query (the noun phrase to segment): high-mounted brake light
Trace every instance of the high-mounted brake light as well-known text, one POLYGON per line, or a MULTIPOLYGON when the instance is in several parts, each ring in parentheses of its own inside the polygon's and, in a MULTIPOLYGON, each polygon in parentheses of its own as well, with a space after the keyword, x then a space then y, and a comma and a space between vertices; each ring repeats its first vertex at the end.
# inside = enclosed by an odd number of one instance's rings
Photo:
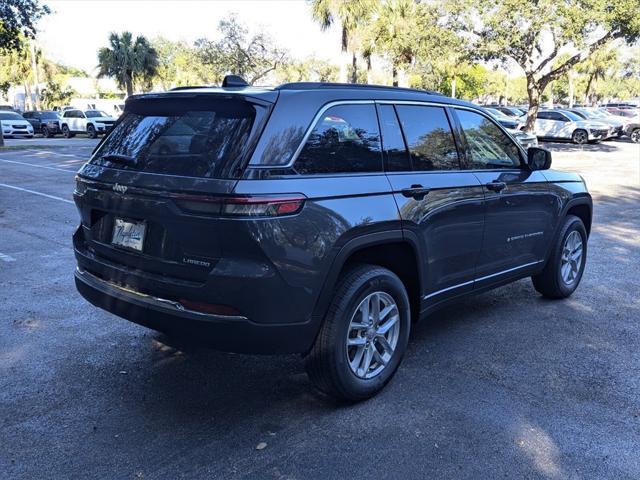
POLYGON ((299 212, 303 207, 306 196, 299 194, 292 194, 272 196, 256 195, 244 196, 214 197, 203 195, 177 194, 169 195, 181 209, 191 213, 237 217, 269 217, 291 215, 299 212))

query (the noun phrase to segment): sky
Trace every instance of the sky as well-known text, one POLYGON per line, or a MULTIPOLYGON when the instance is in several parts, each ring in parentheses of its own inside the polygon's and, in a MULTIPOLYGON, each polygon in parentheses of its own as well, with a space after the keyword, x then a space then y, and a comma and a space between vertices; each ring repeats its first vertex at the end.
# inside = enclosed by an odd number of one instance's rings
POLYGON ((233 12, 253 32, 263 30, 269 33, 277 44, 289 50, 292 56, 302 58, 311 55, 338 63, 340 58, 340 31, 334 27, 324 33, 311 19, 309 5, 303 0, 244 0, 228 1, 198 0, 43 0, 51 8, 52 14, 42 19, 38 24, 38 43, 51 60, 83 69, 93 75, 97 62, 97 50, 107 44, 108 34, 113 31, 118 32, 126 30, 152 38, 161 35, 172 40, 185 40, 190 42, 203 37, 216 38, 218 21, 233 12))

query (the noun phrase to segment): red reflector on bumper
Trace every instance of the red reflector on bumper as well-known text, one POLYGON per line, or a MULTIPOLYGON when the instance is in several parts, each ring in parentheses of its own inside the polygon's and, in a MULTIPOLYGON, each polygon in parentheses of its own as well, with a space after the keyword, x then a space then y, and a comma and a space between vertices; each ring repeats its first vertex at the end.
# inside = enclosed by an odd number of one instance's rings
POLYGON ((219 315, 226 316, 240 316, 240 312, 232 307, 224 305, 204 303, 205 302, 196 302, 184 299, 180 299, 179 302, 185 309, 203 313, 219 315))

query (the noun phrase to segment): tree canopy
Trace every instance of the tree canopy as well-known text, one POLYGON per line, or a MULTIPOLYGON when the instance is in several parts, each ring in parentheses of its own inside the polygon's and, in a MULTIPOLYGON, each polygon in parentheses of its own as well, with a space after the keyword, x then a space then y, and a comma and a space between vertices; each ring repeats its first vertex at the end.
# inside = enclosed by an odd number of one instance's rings
POLYGON ((242 76, 251 84, 256 83, 285 63, 288 57, 287 51, 275 44, 271 37, 262 31, 250 36, 247 28, 236 19, 235 15, 220 21, 218 28, 221 38, 215 41, 204 38, 197 40, 195 45, 197 56, 204 65, 209 68, 214 81, 220 82, 225 74, 232 73, 242 76))
POLYGON ((469 40, 468 48, 480 58, 487 60, 512 61, 521 67, 527 80, 527 89, 530 106, 526 129, 532 130, 542 94, 549 84, 611 41, 620 38, 630 43, 636 41, 640 35, 640 0, 623 0, 612 2, 608 0, 539 0, 534 2, 518 0, 447 0, 452 27, 465 34, 469 40), (566 52, 571 52, 560 62, 556 61, 566 52))
POLYGON ((126 89, 128 95, 132 95, 135 85, 150 87, 153 79, 157 72, 158 64, 158 56, 156 51, 144 36, 139 36, 134 39, 132 33, 127 32, 121 34, 113 33, 109 34, 109 46, 101 48, 98 52, 98 65, 99 71, 98 76, 112 76, 122 88, 126 89))
POLYGON ((21 47, 24 38, 31 38, 35 37, 36 31, 36 23, 42 16, 51 12, 46 5, 41 5, 38 0, 2 0, 0 3, 0 51, 7 51, 16 50, 21 47))

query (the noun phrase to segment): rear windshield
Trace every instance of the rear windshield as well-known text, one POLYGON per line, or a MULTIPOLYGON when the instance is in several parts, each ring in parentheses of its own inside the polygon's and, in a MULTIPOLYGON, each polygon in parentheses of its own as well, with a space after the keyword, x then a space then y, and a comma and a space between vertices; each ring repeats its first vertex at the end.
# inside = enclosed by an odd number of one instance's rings
POLYGON ((107 167, 145 172, 182 176, 214 178, 236 178, 241 175, 256 134, 266 113, 266 108, 241 99, 166 98, 142 99, 128 103, 125 112, 113 130, 94 153, 91 163, 107 167))

